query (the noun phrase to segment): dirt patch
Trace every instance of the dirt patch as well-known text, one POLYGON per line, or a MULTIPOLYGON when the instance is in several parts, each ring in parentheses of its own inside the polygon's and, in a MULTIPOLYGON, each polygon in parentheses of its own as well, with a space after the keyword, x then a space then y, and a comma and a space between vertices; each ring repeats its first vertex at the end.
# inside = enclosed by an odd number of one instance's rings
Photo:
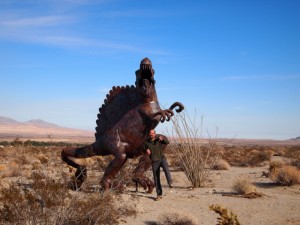
POLYGON ((191 188, 188 181, 183 173, 179 171, 173 171, 174 185, 172 189, 168 188, 167 182, 162 174, 163 192, 163 198, 159 201, 154 201, 156 196, 154 191, 152 194, 147 194, 141 189, 136 193, 134 188, 128 188, 123 195, 125 199, 131 197, 136 201, 137 216, 121 221, 120 224, 155 224, 160 216, 175 211, 179 211, 189 213, 198 219, 199 224, 207 225, 217 223, 218 214, 209 210, 209 206, 213 204, 221 205, 230 210, 236 214, 241 224, 255 225, 260 224, 300 224, 300 185, 289 187, 279 186, 275 184, 268 178, 262 176, 262 172, 268 169, 267 167, 242 168, 232 167, 228 170, 213 172, 210 185, 206 188, 191 188), (250 180, 255 186, 258 193, 262 193, 262 196, 255 198, 241 198, 241 196, 233 194, 232 185, 235 179, 240 177, 244 177, 250 180))

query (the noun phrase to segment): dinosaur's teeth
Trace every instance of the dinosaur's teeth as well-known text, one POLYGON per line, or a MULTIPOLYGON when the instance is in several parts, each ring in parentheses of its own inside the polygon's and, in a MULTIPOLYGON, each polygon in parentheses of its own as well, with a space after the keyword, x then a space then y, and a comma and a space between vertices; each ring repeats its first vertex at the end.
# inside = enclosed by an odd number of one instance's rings
POLYGON ((152 67, 150 66, 152 65, 142 64, 141 67, 142 70, 151 70, 152 67))

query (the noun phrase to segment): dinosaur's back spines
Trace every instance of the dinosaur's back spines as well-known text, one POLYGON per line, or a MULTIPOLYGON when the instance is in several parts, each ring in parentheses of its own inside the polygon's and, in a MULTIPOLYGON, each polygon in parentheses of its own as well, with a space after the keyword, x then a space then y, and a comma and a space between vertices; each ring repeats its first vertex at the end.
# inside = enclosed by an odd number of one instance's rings
POLYGON ((99 114, 97 115, 98 119, 96 121, 97 125, 95 134, 96 140, 108 129, 110 128, 117 122, 121 119, 124 114, 136 106, 138 103, 136 92, 136 87, 132 85, 131 86, 127 85, 126 87, 122 86, 113 86, 107 95, 103 105, 99 109, 99 114))
POLYGON ((121 87, 119 86, 115 87, 117 86, 113 86, 111 90, 110 89, 109 94, 106 95, 106 99, 104 101, 105 104, 111 100, 115 96, 121 92, 125 90, 126 92, 126 89, 132 88, 136 88, 132 85, 132 86, 127 85, 126 87, 122 86, 121 87))

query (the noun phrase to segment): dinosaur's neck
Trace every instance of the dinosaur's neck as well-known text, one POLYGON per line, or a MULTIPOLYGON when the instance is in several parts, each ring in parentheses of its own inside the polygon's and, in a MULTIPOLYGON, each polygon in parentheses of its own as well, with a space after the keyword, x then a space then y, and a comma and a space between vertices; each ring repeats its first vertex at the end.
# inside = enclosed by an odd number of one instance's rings
POLYGON ((140 99, 141 103, 145 103, 143 104, 153 102, 158 102, 156 91, 154 88, 153 94, 152 92, 151 96, 148 97, 140 96, 140 99))

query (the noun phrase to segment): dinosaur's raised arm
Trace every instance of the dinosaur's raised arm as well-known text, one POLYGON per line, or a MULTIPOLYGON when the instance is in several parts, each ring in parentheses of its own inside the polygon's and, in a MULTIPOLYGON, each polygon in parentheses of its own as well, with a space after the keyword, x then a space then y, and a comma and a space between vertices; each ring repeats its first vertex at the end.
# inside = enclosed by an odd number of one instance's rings
POLYGON ((176 109, 177 114, 178 113, 181 112, 184 108, 183 104, 179 102, 176 102, 172 104, 169 109, 172 110, 176 107, 178 107, 178 109, 176 109))

